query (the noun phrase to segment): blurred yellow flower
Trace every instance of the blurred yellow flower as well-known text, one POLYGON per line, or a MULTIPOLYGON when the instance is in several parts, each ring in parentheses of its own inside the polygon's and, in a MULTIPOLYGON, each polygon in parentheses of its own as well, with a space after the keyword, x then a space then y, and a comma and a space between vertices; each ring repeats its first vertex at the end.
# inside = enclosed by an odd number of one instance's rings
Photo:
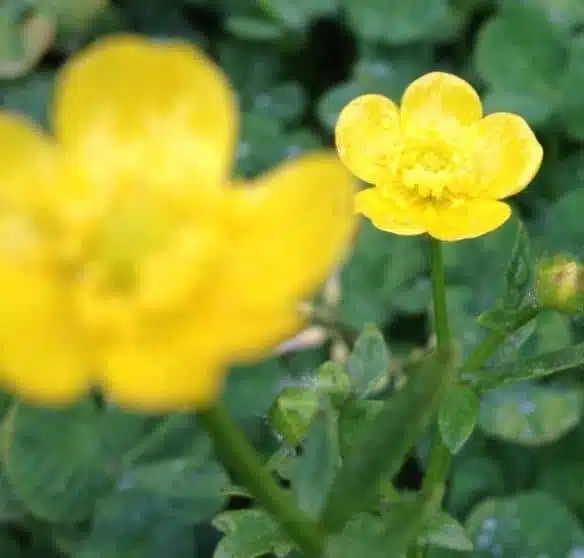
POLYGON ((378 229, 402 235, 414 235, 426 233, 439 240, 453 241, 480 236, 501 226, 511 215, 511 208, 501 200, 519 192, 529 184, 541 165, 543 150, 527 123, 516 114, 496 113, 483 117, 480 97, 466 81, 446 73, 435 72, 423 76, 410 84, 404 94, 399 108, 390 100, 378 94, 363 95, 350 102, 341 112, 336 127, 336 143, 340 158, 354 175, 375 186, 357 193, 355 211, 368 217, 378 229))
POLYGON ((237 185, 230 179, 237 129, 236 99, 221 71, 196 48, 177 42, 154 43, 131 35, 104 39, 71 60, 58 77, 52 110, 52 138, 17 116, 0 112, 0 381, 27 399, 43 403, 64 403, 82 395, 92 384, 101 387, 109 400, 130 408, 155 411, 204 406, 217 397, 228 364, 254 358, 296 332, 303 323, 297 303, 317 288, 347 249, 354 227, 354 181, 333 153, 316 152, 286 163, 256 180, 237 185))

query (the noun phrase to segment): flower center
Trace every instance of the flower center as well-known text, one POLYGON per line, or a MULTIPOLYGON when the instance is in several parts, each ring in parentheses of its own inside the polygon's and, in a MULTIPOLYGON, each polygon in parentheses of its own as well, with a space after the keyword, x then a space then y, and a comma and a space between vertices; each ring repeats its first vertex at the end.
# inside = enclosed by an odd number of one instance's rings
POLYGON ((450 200, 453 196, 467 193, 473 181, 473 172, 468 159, 463 152, 447 142, 438 138, 422 139, 417 138, 406 140, 399 159, 398 174, 400 183, 409 192, 427 201, 436 202, 445 202, 450 200))
POLYGON ((133 334, 145 320, 164 320, 188 310, 188 302, 200 294, 203 279, 210 276, 209 270, 220 257, 220 253, 216 248, 217 239, 216 228, 205 220, 185 201, 184 207, 178 207, 163 196, 151 196, 145 191, 111 202, 89 232, 72 274, 76 294, 74 303, 83 324, 100 335, 133 334))

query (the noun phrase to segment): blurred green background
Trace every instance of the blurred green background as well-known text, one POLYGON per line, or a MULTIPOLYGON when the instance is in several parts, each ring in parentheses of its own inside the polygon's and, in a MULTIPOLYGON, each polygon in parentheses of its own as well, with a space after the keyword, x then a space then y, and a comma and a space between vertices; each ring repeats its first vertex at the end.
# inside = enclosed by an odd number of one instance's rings
MULTIPOLYGON (((60 66, 85 44, 103 35, 125 31, 158 38, 177 37, 202 45, 223 68, 239 96, 242 116, 236 173, 249 178, 287 158, 321 145, 330 146, 335 119, 344 104, 361 93, 378 91, 397 100, 410 80, 436 68, 455 73, 470 81, 482 94, 486 111, 514 111, 530 121, 545 149, 544 166, 533 184, 514 200, 517 215, 526 223, 534 259, 550 253, 584 257, 584 0, 117 0, 1 0, 0 5, 0 103, 7 110, 22 112, 48 127, 47 111, 53 79, 60 66)), ((88 402, 60 412, 14 406, 10 397, 3 394, 0 406, 4 411, 2 468, 0 472, 0 558, 112 558, 211 557, 220 534, 208 522, 221 509, 247 507, 247 502, 209 456, 208 444, 191 416, 139 417, 88 402)), ((467 527, 474 551, 461 536, 435 537, 432 557, 584 558, 584 427, 581 371, 575 370, 547 380, 494 391, 482 398, 478 429, 455 459, 446 502, 449 513, 467 527)), ((431 329, 428 269, 423 239, 395 237, 380 232, 363 222, 352 255, 340 272, 340 299, 334 311, 335 328, 349 336, 374 323, 384 335, 390 367, 397 372, 414 351, 427 345, 431 329)), ((515 219, 490 236, 449 245, 445 251, 452 325, 464 353, 484 335, 476 317, 500 297, 517 226, 515 219)), ((232 371, 225 394, 226 403, 267 457, 280 442, 264 417, 284 386, 310 385, 319 366, 330 356, 330 340, 317 347, 297 350, 252 366, 232 371)), ((584 320, 550 312, 512 337, 493 358, 498 363, 568 346, 583 339, 584 320)), ((223 527, 229 535, 215 552, 216 558, 248 558, 265 554, 260 533, 226 521, 223 527)), ((418 488, 426 447, 422 443, 398 476, 399 488, 418 488)), ((288 551, 273 549, 281 557, 288 551)))

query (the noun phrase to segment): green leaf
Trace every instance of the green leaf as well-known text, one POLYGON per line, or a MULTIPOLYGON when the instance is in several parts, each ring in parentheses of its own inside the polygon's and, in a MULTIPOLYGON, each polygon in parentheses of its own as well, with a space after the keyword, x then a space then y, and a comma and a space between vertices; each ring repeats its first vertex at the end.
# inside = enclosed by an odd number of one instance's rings
POLYGON ((382 42, 388 44, 404 44, 424 39, 435 34, 442 26, 449 15, 447 3, 443 0, 395 0, 391 6, 391 10, 387 12, 387 4, 382 0, 362 0, 358 2, 350 0, 344 0, 344 6, 349 25, 359 37, 372 42, 382 42))
POLYGON ((473 544, 464 527, 455 519, 443 511, 438 511, 429 521, 420 542, 435 546, 464 552, 473 550, 473 544))
POLYGON ((254 558, 272 553, 278 558, 286 556, 293 547, 292 543, 282 531, 277 523, 265 512, 255 509, 247 509, 245 510, 227 511, 215 517, 212 524, 224 534, 213 554, 213 558, 254 558))
POLYGON ((367 326, 357 339, 347 362, 347 371, 352 379, 355 391, 358 397, 364 398, 381 389, 387 384, 389 368, 389 351, 382 334, 375 326, 367 326))
POLYGON ((113 405, 108 405, 101 414, 101 421, 102 441, 103 453, 112 467, 118 468, 129 459, 133 459, 134 452, 157 429, 163 421, 158 417, 126 412, 113 405))
MULTIPOLYGON (((579 0, 534 0, 534 3, 546 12, 548 20, 554 24, 570 29, 577 29, 578 25, 584 24, 584 4, 579 0)), ((516 0, 498 0, 501 5, 514 3, 516 0)))
POLYGON ((485 115, 498 112, 507 112, 514 113, 524 118, 532 127, 541 127, 547 124, 554 114, 556 107, 554 102, 545 95, 526 92, 505 91, 493 90, 485 93, 483 100, 483 107, 485 115))
POLYGON ((375 419, 371 422, 360 441, 345 459, 343 465, 335 479, 322 518, 323 524, 331 531, 340 530, 352 513, 366 510, 374 498, 381 477, 390 478, 397 472, 410 449, 422 436, 442 398, 443 392, 452 374, 453 362, 436 355, 427 358, 408 374, 408 380, 405 387, 391 396, 375 419))
POLYGON ((0 533, 0 555, 3 558, 25 558, 27 555, 21 547, 16 538, 4 533, 0 533))
POLYGON ((560 117, 565 128, 569 136, 576 140, 584 140, 584 109, 580 93, 584 87, 584 38, 579 38, 581 39, 572 41, 566 70, 562 77, 561 84, 560 117))
POLYGON ((516 558, 520 556, 545 556, 549 558, 577 558, 584 548, 584 533, 578 522, 567 509, 553 498, 543 493, 534 492, 501 499, 490 499, 477 506, 467 521, 467 528, 474 541, 475 549, 473 556, 480 558, 490 558, 494 555, 500 558, 516 558))
POLYGON ((388 234, 375 228, 366 220, 362 220, 351 258, 341 269, 341 298, 335 318, 343 324, 360 330, 369 323, 381 324, 386 323, 395 309, 393 305, 400 293, 409 288, 413 280, 424 272, 426 265, 426 256, 423 243, 419 237, 400 237, 388 234))
POLYGON ((298 505, 304 512, 315 518, 319 516, 326 500, 334 477, 340 465, 339 434, 337 412, 326 399, 321 405, 319 410, 307 433, 300 456, 295 460, 293 475, 291 480, 298 505))
POLYGON ((584 361, 584 342, 575 345, 546 353, 527 359, 520 360, 499 367, 487 368, 471 372, 465 372, 460 375, 460 379, 467 383, 480 393, 534 379, 545 377, 561 371, 580 366, 584 361))
POLYGON ((342 405, 352 390, 352 379, 342 365, 334 361, 326 361, 317 370, 314 380, 315 389, 320 393, 327 395, 335 405, 342 405))
MULTIPOLYGON (((218 45, 218 52, 219 64, 228 77, 231 84, 238 93, 242 110, 246 111, 253 102, 255 96, 262 93, 281 80, 283 64, 280 54, 274 49, 267 49, 263 44, 253 44, 249 42, 237 40, 221 41, 218 45)), ((231 9, 234 0, 230 0, 231 9)))
POLYGON ((383 513, 384 528, 387 536, 382 546, 384 552, 383 556, 399 556, 406 551, 407 547, 421 536, 433 515, 438 503, 432 495, 427 495, 422 492, 412 497, 406 494, 401 496, 399 500, 390 503, 385 509, 383 513))
POLYGON ((136 490, 146 494, 150 494, 162 501, 167 501, 169 510, 173 510, 178 517, 185 521, 196 523, 212 516, 225 505, 227 487, 230 483, 225 471, 217 464, 207 461, 203 455, 185 458, 173 459, 140 466, 124 473, 118 484, 119 488, 125 490, 136 490))
MULTIPOLYGON (((129 449, 124 453, 122 461, 125 466, 130 465, 180 457, 190 453, 194 446, 198 451, 201 443, 208 443, 208 439, 198 429, 193 415, 178 413, 168 415, 156 422, 155 426, 148 431, 129 449)), ((110 443, 115 443, 115 438, 110 431, 103 428, 108 424, 106 412, 102 426, 103 437, 112 437, 112 442, 105 443, 106 449, 110 443)), ((118 425, 123 435, 122 425, 118 425)), ((125 441, 121 440, 120 445, 125 441)))
POLYGON ((284 37, 284 33, 281 27, 273 23, 260 18, 242 15, 234 15, 227 18, 226 23, 226 27, 227 31, 237 38, 249 41, 259 41, 274 42, 280 40, 284 37))
POLYGON ((486 432, 492 436, 527 446, 535 446, 545 444, 558 439, 574 427, 580 419, 582 409, 581 394, 577 391, 559 387, 526 384, 521 386, 514 386, 493 391, 485 395, 482 399, 478 425, 486 432))
POLYGON ((375 419, 379 414, 383 408, 383 402, 376 400, 349 400, 340 410, 340 423, 339 421, 341 456, 347 456, 354 449, 375 419))
POLYGON ((515 3, 510 4, 480 29, 474 54, 474 60, 477 72, 491 87, 497 93, 514 95, 516 99, 528 98, 530 103, 538 102, 538 106, 535 111, 541 120, 541 113, 553 112, 555 105, 560 73, 557 69, 564 67, 568 42, 567 36, 552 25, 540 8, 530 3, 515 3), (501 56, 501 52, 505 52, 505 56, 501 56))
POLYGON ((362 513, 358 515, 350 520, 342 532, 329 538, 325 555, 328 558, 351 558, 357 556, 366 556, 369 558, 384 558, 388 555, 383 546, 384 540, 384 522, 377 516, 362 513))
POLYGON ((565 254, 577 257, 582 255, 582 231, 580 218, 581 214, 580 209, 584 203, 584 189, 574 189, 564 195, 547 208, 544 218, 540 225, 538 240, 540 251, 555 254, 565 254))
POLYGON ((454 384, 447 389, 439 408, 438 417, 438 426, 440 434, 444 443, 451 453, 455 454, 460 450, 472 433, 476 424, 478 415, 480 402, 475 392, 470 388, 463 385, 454 384))
POLYGON ((16 494, 34 515, 49 521, 73 521, 86 518, 90 513, 97 497, 103 493, 113 479, 113 471, 104 470, 99 416, 95 405, 89 399, 75 405, 59 410, 32 407, 21 403, 14 408, 10 417, 7 434, 8 449, 5 456, 5 465, 7 476, 16 494))
POLYGON ((282 378, 287 374, 276 359, 270 358, 258 364, 243 366, 231 367, 222 396, 223 400, 231 415, 239 419, 261 416, 265 415, 268 410, 273 403, 276 396, 281 389, 282 378))
POLYGON ((471 507, 484 497, 503 494, 504 490, 504 479, 500 466, 494 460, 484 457, 473 457, 456 466, 452 474, 447 498, 448 510, 459 517, 465 516, 471 507))
POLYGON ((192 526, 181 522, 168 514, 166 500, 158 498, 151 493, 143 493, 133 490, 126 490, 113 493, 98 502, 89 535, 79 546, 75 554, 75 558, 126 558, 132 556, 143 558, 159 558, 163 556, 171 556, 175 558, 192 558, 195 554, 195 542, 192 526))
POLYGON ((572 510, 578 513, 581 519, 584 509, 584 487, 583 464, 581 460, 573 460, 562 462, 552 462, 546 465, 541 471, 536 483, 537 488, 555 497, 572 510))
POLYGON ((529 290, 532 274, 533 261, 531 255, 530 240, 525 227, 521 221, 517 219, 517 231, 509 265, 506 275, 506 282, 505 293, 503 299, 503 307, 518 309, 524 302, 529 290))
POLYGON ((295 81, 286 81, 278 84, 255 96, 249 109, 255 114, 277 119, 286 124, 290 124, 302 118, 306 109, 308 102, 307 96, 305 91, 301 84, 295 81))
POLYGON ((338 10, 339 0, 296 0, 293 2, 286 0, 258 0, 259 5, 273 18, 289 29, 299 31, 303 30, 310 22, 318 17, 334 14, 338 10))
POLYGON ((295 387, 286 387, 278 396, 270 412, 269 419, 272 426, 289 444, 296 444, 306 436, 307 431, 319 408, 320 394, 314 390, 310 389, 295 387))
POLYGON ((20 520, 27 515, 27 509, 21 500, 17 497, 11 484, 5 473, 4 469, 0 467, 0 523, 20 520))
POLYGON ((407 546, 417 539, 423 531, 433 513, 433 500, 423 495, 414 496, 406 493, 386 506, 381 517, 367 514, 359 514, 349 521, 341 533, 332 537, 329 541, 326 555, 332 558, 353 558, 357 556, 367 556, 367 558, 381 558, 402 556, 407 546))
POLYGON ((43 71, 41 72, 36 72, 18 80, 11 82, 0 88, 0 95, 2 107, 7 110, 22 114, 32 119, 38 124, 45 127, 48 127, 48 108, 54 83, 55 73, 43 71))

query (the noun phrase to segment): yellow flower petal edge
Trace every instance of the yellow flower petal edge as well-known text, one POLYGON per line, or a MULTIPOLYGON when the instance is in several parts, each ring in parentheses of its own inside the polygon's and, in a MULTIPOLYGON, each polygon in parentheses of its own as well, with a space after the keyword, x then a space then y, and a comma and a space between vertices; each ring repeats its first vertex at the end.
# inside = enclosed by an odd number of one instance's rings
POLYGON ((344 107, 338 118, 335 129, 335 138, 337 150, 340 158, 350 171, 362 180, 374 184, 381 180, 387 168, 391 168, 392 162, 396 155, 393 150, 400 148, 400 134, 399 113, 397 107, 393 102, 381 95, 364 95, 355 99, 344 107))
POLYGON ((352 100, 341 110, 335 129, 335 140, 340 159, 353 174, 374 186, 356 194, 355 210, 369 218, 378 229, 401 235, 426 234, 445 241, 456 241, 483 235, 502 225, 510 215, 510 207, 497 201, 521 192, 533 179, 542 164, 543 149, 525 120, 514 114, 500 113, 483 116, 480 98, 470 84, 456 76, 442 72, 432 72, 417 79, 407 87, 399 107, 381 95, 367 94, 352 100))
POLYGON ((58 75, 52 111, 54 131, 59 142, 75 154, 84 173, 98 181, 113 179, 124 173, 136 174, 142 171, 141 180, 158 182, 170 186, 188 181, 190 188, 199 183, 206 188, 211 184, 218 185, 228 177, 233 162, 238 123, 235 96, 221 70, 198 49, 179 41, 152 41, 145 38, 122 35, 103 39, 73 57, 58 75), (193 180, 195 172, 201 176, 199 181, 193 180), (108 165, 102 165, 101 160, 108 160, 108 165))
POLYGON ((80 397, 92 386, 100 387, 107 399, 131 410, 157 412, 205 408, 218 397, 229 365, 258 358, 303 326, 302 299, 311 294, 346 255, 355 227, 353 204, 355 182, 334 153, 318 152, 289 161, 251 182, 235 182, 229 177, 237 124, 234 96, 223 74, 198 48, 175 42, 152 42, 132 36, 118 36, 99 41, 68 62, 57 81, 53 114, 54 136, 49 138, 21 118, 0 113, 0 254, 0 287, 9 295, 0 300, 0 383, 24 398, 42 404, 62 404, 80 397))

